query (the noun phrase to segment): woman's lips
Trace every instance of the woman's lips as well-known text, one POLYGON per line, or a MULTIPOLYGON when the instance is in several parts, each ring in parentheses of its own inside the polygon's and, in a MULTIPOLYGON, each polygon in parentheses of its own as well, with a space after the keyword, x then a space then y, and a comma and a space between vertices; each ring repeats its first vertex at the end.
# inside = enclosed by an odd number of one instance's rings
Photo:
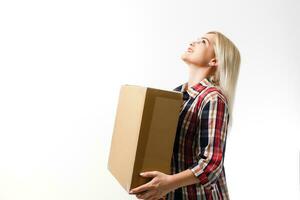
POLYGON ((193 50, 190 48, 187 49, 188 52, 192 52, 193 50))

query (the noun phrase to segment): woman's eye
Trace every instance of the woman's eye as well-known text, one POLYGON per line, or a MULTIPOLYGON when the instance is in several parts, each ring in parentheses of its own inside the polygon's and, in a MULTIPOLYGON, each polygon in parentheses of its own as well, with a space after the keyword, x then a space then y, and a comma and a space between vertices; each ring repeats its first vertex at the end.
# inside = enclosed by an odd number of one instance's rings
POLYGON ((200 44, 201 43, 205 44, 206 43, 205 40, 201 39, 203 40, 199 39, 198 39, 196 43, 200 44))

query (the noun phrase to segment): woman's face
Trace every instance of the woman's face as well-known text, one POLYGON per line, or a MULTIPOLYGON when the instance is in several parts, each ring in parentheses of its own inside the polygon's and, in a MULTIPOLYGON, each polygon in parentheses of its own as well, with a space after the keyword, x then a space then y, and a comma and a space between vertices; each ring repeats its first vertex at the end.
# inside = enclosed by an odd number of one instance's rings
POLYGON ((188 64, 192 64, 197 66, 200 67, 204 67, 208 66, 208 63, 214 65, 216 61, 215 60, 215 55, 213 47, 213 44, 215 40, 215 34, 205 34, 205 35, 195 41, 192 42, 187 49, 181 56, 182 60, 188 64))

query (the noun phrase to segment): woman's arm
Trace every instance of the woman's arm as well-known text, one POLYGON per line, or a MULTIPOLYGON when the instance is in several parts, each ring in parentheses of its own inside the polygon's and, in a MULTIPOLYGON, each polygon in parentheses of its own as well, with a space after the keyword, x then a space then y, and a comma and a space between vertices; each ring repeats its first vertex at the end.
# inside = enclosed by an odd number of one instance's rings
POLYGON ((189 185, 195 184, 200 182, 200 181, 194 174, 190 169, 188 169, 186 170, 176 174, 174 174, 170 177, 171 183, 173 190, 189 185))
POLYGON ((222 170, 225 153, 225 149, 227 134, 227 130, 228 122, 229 118, 228 107, 223 98, 222 98, 217 94, 213 94, 206 103, 203 108, 202 111, 198 114, 200 126, 198 128, 199 134, 198 138, 199 142, 199 160, 191 166, 189 168, 202 185, 208 185, 214 182, 220 174, 222 170))
POLYGON ((198 180, 189 168, 186 170, 176 174, 170 175, 157 171, 153 171, 145 172, 140 176, 151 178, 153 179, 149 182, 143 185, 133 189, 128 193, 130 194, 134 194, 136 195, 138 199, 146 199, 151 197, 155 197, 158 199, 164 196, 171 191, 184 186, 197 183, 199 182, 199 178, 198 180))

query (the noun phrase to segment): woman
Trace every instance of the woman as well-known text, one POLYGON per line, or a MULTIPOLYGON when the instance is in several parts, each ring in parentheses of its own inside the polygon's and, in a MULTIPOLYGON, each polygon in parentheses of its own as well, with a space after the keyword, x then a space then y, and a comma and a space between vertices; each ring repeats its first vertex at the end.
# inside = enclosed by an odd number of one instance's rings
POLYGON ((232 110, 240 63, 240 55, 239 51, 233 43, 225 36, 219 32, 215 31, 207 33, 196 41, 192 42, 187 50, 181 57, 184 62, 189 66, 189 80, 173 90, 183 92, 183 103, 179 118, 173 152, 171 168, 173 170, 171 175, 156 171, 144 172, 141 176, 153 178, 150 182, 131 190, 129 194, 135 194, 138 199, 151 200, 165 199, 172 200, 190 200, 229 199, 228 191, 226 181, 224 164, 226 140, 232 121, 232 110))

